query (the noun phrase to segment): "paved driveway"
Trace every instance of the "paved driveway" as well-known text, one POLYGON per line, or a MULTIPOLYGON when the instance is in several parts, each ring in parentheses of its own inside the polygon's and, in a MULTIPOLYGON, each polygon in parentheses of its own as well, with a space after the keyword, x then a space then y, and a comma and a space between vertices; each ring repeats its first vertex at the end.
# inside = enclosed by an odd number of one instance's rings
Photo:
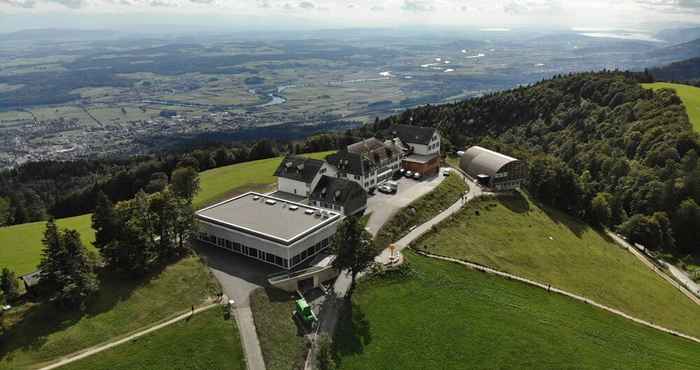
POLYGON ((444 179, 441 168, 440 174, 431 178, 427 178, 421 181, 417 181, 412 179, 402 178, 399 181, 398 192, 395 194, 383 194, 377 190, 373 196, 368 197, 367 212, 371 212, 366 228, 372 235, 376 235, 380 228, 385 223, 399 210, 405 207, 418 198, 429 192, 442 182, 444 179))
POLYGON ((264 370, 265 366, 250 306, 250 293, 258 287, 265 286, 267 275, 281 270, 270 265, 212 246, 201 243, 196 243, 195 248, 197 252, 204 260, 221 285, 224 294, 235 300, 234 311, 246 356, 247 368, 251 370, 264 370))

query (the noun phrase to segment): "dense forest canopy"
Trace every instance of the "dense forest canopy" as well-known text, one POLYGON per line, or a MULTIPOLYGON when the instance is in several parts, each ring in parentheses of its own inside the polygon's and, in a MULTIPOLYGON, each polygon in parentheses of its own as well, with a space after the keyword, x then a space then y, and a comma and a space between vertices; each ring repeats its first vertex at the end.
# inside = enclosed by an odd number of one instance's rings
POLYGON ((700 57, 676 62, 649 70, 649 73, 657 80, 673 82, 682 82, 697 86, 700 86, 700 57))
POLYGON ((681 100, 670 90, 655 92, 642 88, 638 82, 648 80, 649 74, 602 72, 561 76, 529 86, 492 94, 454 104, 420 107, 376 123, 374 129, 381 129, 395 123, 424 125, 438 127, 442 132, 446 149, 482 144, 527 160, 530 168, 528 190, 541 200, 595 223, 618 227, 634 241, 641 242, 652 248, 676 248, 683 252, 700 253, 697 241, 700 235, 700 169, 698 136, 693 132, 681 100))

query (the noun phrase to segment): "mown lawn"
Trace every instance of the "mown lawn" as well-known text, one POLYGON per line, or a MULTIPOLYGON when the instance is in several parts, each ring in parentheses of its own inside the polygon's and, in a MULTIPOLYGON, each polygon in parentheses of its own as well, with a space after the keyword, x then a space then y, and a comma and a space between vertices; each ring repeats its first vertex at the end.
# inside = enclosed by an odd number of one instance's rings
POLYGON ((429 259, 406 251, 413 273, 407 276, 398 274, 362 281, 353 297, 352 315, 340 319, 334 343, 339 369, 519 369, 523 368, 540 369, 697 369, 700 345, 643 326, 574 300, 517 282, 471 270, 457 264, 429 259))
POLYGON ((251 293, 250 302, 258 336, 267 370, 290 370, 303 368, 306 354, 307 342, 304 336, 303 328, 299 327, 293 317, 295 295, 273 288, 264 289, 260 288, 251 293))
POLYGON ((6 331, 0 340, 0 369, 19 369, 34 368, 41 364, 61 356, 111 340, 124 334, 144 328, 188 309, 193 305, 197 305, 218 292, 216 283, 212 280, 209 271, 197 257, 188 257, 144 279, 116 275, 103 277, 99 294, 84 313, 57 311, 53 304, 45 304, 27 303, 8 312, 1 318, 6 331))
MULTIPOLYGON (((200 181, 201 189, 194 201, 195 208, 199 208, 234 195, 251 190, 272 190, 272 185, 276 180, 273 174, 282 157, 273 158, 237 164, 210 170, 200 173, 200 181)), ((36 222, 0 228, 0 268, 7 267, 13 270, 19 275, 35 271, 40 260, 41 248, 41 242, 45 228, 45 222, 36 222)), ((88 249, 93 249, 94 231, 91 226, 91 214, 57 220, 59 227, 79 230, 84 244, 88 249)), ((321 152, 307 155, 314 158, 323 158, 331 152, 321 152)))
POLYGON ((700 336, 700 308, 629 253, 616 245, 603 234, 581 222, 561 212, 537 205, 519 193, 515 196, 472 202, 461 212, 440 225, 436 233, 430 233, 415 243, 415 247, 437 254, 450 256, 475 262, 504 271, 519 275, 582 295, 601 303, 614 307, 634 316, 695 336, 700 336))
POLYGON ((411 227, 421 224, 429 220, 442 211, 450 206, 461 197, 468 188, 463 179, 459 176, 453 174, 445 179, 434 189, 413 202, 408 206, 400 210, 388 221, 384 224, 378 232, 376 238, 376 243, 381 249, 385 248, 391 243, 396 241, 408 233, 411 227))
POLYGON ((183 320, 145 336, 60 368, 67 370, 89 370, 100 369, 121 370, 140 369, 159 370, 209 369, 224 370, 244 370, 246 367, 239 334, 233 319, 225 321, 222 316, 222 311, 217 307, 198 314, 187 320, 183 320))
POLYGON ((674 90, 684 104, 691 123, 693 126, 695 132, 700 132, 700 88, 688 85, 660 82, 655 82, 657 83, 641 84, 646 88, 650 88, 654 90, 666 88, 674 90))

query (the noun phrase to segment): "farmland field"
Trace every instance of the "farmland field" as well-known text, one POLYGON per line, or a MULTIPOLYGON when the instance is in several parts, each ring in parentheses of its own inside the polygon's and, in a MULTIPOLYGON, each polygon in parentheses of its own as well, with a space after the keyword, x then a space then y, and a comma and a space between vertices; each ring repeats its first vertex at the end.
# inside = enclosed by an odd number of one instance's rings
POLYGON ((643 84, 644 87, 656 90, 666 88, 674 90, 681 99, 686 108, 687 113, 695 132, 700 132, 700 88, 692 86, 672 83, 656 82, 657 83, 643 84))
MULTIPOLYGON (((200 173, 200 181, 201 189, 195 198, 194 203, 195 207, 199 208, 238 193, 250 190, 269 190, 275 181, 274 171, 281 161, 281 157, 273 158, 231 165, 210 170, 200 173)), ((19 275, 34 271, 40 260, 41 247, 41 241, 45 227, 45 222, 35 222, 0 228, 0 267, 7 267, 14 270, 19 275)), ((91 226, 91 214, 57 220, 58 226, 62 228, 76 229, 81 235, 84 245, 89 249, 95 250, 91 244, 94 239, 94 231, 91 226)), ((314 158, 323 158, 331 152, 321 152, 307 155, 314 158)))
POLYGON ((696 369, 700 345, 651 329, 585 304, 544 290, 472 270, 460 265, 421 257, 409 251, 407 257, 413 272, 372 278, 360 282, 353 298, 352 318, 340 318, 334 344, 338 369, 519 369, 523 368, 540 369, 587 368, 596 369, 696 369))
POLYGON ((576 293, 645 320, 695 336, 700 336, 700 308, 675 288, 644 265, 631 254, 613 243, 606 235, 559 211, 536 204, 519 192, 517 196, 504 196, 496 199, 474 201, 459 213, 439 226, 437 232, 431 233, 415 243, 416 247, 436 254, 450 256, 478 263, 576 293))
POLYGON ((63 367, 66 370, 111 369, 112 370, 131 369, 197 369, 242 370, 246 368, 238 331, 233 319, 223 322, 221 310, 214 308, 196 315, 191 320, 183 320, 160 330, 114 348, 63 367))

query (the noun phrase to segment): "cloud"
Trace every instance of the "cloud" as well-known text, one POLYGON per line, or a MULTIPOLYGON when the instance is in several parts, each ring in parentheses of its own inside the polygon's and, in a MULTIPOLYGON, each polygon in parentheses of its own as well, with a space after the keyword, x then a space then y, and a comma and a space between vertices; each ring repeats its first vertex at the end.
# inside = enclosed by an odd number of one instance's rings
POLYGON ((176 6, 176 4, 161 0, 150 0, 148 4, 152 7, 157 7, 161 8, 174 7, 176 6))
POLYGON ((267 0, 257 0, 258 7, 260 8, 267 9, 271 8, 270 2, 267 0))
POLYGON ((371 11, 376 12, 382 12, 386 9, 382 6, 380 5, 375 5, 370 8, 371 11))
POLYGON ((532 14, 549 14, 558 13, 563 10, 562 5, 558 0, 545 0, 541 1, 531 0, 513 0, 506 2, 503 6, 503 11, 507 14, 515 15, 532 14))
POLYGON ((416 12, 431 12, 435 10, 435 8, 432 1, 426 0, 404 0, 403 4, 400 8, 405 11, 416 12))
POLYGON ((636 0, 635 3, 653 11, 661 11, 673 13, 695 13, 700 11, 700 0, 636 0))
POLYGON ((0 0, 0 4, 4 4, 8 5, 12 7, 29 9, 30 8, 34 8, 36 4, 36 0, 0 0))
POLYGON ((316 6, 312 3, 308 1, 303 1, 298 4, 299 8, 304 9, 314 9, 316 6))
POLYGON ((201 4, 211 4, 215 1, 213 0, 188 0, 191 1, 192 3, 201 4))

